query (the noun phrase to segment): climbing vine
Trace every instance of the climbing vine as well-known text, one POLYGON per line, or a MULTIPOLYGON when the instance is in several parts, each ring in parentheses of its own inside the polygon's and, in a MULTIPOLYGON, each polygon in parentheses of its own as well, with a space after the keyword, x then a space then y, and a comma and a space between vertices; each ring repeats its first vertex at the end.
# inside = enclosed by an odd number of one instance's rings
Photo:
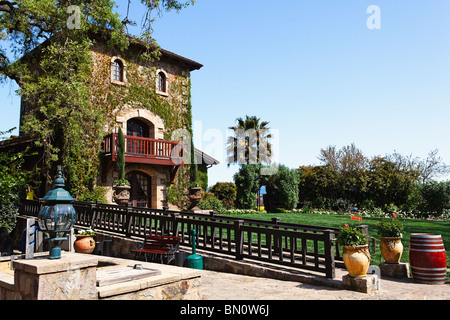
MULTIPOLYGON (((91 95, 95 101, 94 104, 107 115, 106 122, 109 131, 115 131, 115 115, 119 113, 126 108, 145 108, 162 118, 165 128, 164 139, 171 140, 173 131, 182 128, 192 133, 192 121, 190 83, 190 77, 183 73, 183 69, 168 65, 160 60, 149 61, 144 58, 139 59, 139 51, 131 46, 127 51, 121 52, 110 50, 103 45, 99 43, 93 48, 94 64, 91 81, 91 95), (125 68, 127 83, 122 85, 110 82, 110 71, 111 59, 115 56, 120 56, 127 63, 125 68), (169 95, 163 96, 156 93, 156 69, 162 66, 171 68, 169 95)), ((187 203, 186 188, 188 184, 189 166, 179 168, 173 185, 168 183, 166 195, 169 202, 183 208, 187 203)))
MULTIPOLYGON (((42 53, 39 64, 45 75, 35 75, 23 90, 23 95, 29 98, 29 102, 37 106, 25 118, 23 129, 30 134, 39 137, 37 144, 44 147, 44 161, 49 169, 55 161, 63 164, 67 178, 67 186, 74 195, 83 197, 87 193, 93 193, 100 168, 101 145, 104 135, 115 128, 115 115, 126 107, 146 108, 161 117, 165 124, 164 138, 170 140, 172 131, 179 128, 185 128, 192 132, 191 127, 190 80, 179 70, 170 85, 170 97, 162 97, 155 92, 155 68, 148 65, 148 61, 140 60, 138 54, 132 48, 128 50, 110 49, 107 44, 97 40, 84 40, 83 42, 69 43, 63 51, 54 49, 59 46, 49 45, 42 53), (111 57, 115 55, 119 55, 126 60, 126 73, 127 83, 120 85, 111 82, 111 57), (57 73, 66 65, 75 62, 77 66, 67 72, 57 73), (55 93, 52 89, 56 80, 61 90, 55 93), (61 56, 58 64, 53 62, 58 59, 56 55, 61 56), (32 86, 34 82, 40 82, 40 86, 32 86), (45 76, 52 73, 52 77, 45 76)), ((177 179, 175 183, 185 183, 177 179)))

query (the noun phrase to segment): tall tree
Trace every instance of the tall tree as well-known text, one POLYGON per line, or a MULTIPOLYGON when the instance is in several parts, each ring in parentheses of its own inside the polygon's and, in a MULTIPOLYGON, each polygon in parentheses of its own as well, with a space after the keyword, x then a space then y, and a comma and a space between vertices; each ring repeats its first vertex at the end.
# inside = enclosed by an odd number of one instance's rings
POLYGON ((227 161, 229 167, 232 163, 244 164, 257 164, 255 163, 267 164, 271 164, 271 154, 272 150, 270 140, 272 137, 268 126, 269 122, 263 121, 255 116, 250 116, 246 115, 245 119, 241 118, 236 118, 237 125, 228 128, 234 131, 234 135, 228 137, 227 142, 227 161))
POLYGON ((360 170, 366 168, 368 164, 368 159, 364 156, 363 152, 352 143, 351 145, 342 147, 340 150, 336 150, 336 146, 329 146, 326 148, 320 150, 319 160, 325 165, 329 165, 332 169, 340 173, 345 172, 360 170))
POLYGON ((438 155, 439 149, 434 149, 428 153, 427 159, 413 158, 412 155, 404 156, 396 152, 395 151, 392 155, 388 155, 387 158, 390 161, 396 163, 399 169, 406 170, 413 170, 418 172, 420 179, 422 183, 427 183, 441 176, 446 175, 450 172, 450 166, 446 165, 438 155))

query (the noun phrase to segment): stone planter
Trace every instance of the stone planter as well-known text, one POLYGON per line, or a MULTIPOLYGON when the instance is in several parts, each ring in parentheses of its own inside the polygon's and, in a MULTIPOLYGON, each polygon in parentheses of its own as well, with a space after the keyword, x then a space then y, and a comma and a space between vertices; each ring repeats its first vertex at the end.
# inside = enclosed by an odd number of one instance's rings
POLYGON ((84 253, 89 254, 93 252, 95 248, 95 241, 93 237, 94 236, 86 235, 78 235, 75 242, 74 243, 74 248, 75 252, 80 253, 84 253))
POLYGON ((371 259, 370 256, 368 245, 354 246, 356 247, 348 246, 343 246, 343 257, 344 263, 348 272, 350 276, 355 278, 362 277, 366 276, 368 268, 369 268, 371 259))
POLYGON ((113 200, 119 205, 127 205, 129 201, 130 197, 130 191, 131 187, 127 185, 119 185, 121 186, 116 186, 114 187, 114 191, 113 200))
POLYGON ((200 210, 198 207, 198 203, 201 201, 202 195, 201 193, 202 189, 201 187, 193 187, 189 188, 189 197, 191 204, 189 208, 189 210, 200 210))
POLYGON ((386 263, 397 264, 399 263, 402 255, 403 249, 403 245, 401 241, 402 237, 380 237, 380 250, 383 257, 386 263))

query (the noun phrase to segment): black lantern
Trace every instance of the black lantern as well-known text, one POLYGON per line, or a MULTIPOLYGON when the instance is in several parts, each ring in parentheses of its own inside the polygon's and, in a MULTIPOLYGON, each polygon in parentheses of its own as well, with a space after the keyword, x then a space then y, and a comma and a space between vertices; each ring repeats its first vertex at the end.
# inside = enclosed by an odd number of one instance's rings
POLYGON ((72 203, 76 200, 64 189, 65 185, 60 166, 59 168, 54 183, 55 188, 47 193, 45 197, 40 199, 43 205, 38 215, 38 221, 40 230, 49 234, 51 236, 46 240, 50 240, 51 246, 49 258, 52 259, 57 259, 61 258, 61 248, 59 247, 62 241, 67 240, 66 233, 70 231, 76 219, 76 213, 72 203))

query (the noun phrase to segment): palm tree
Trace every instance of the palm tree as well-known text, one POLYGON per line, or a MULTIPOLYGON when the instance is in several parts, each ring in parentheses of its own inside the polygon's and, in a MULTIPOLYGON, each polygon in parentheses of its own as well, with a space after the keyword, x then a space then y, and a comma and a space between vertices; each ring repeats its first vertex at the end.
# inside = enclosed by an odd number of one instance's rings
POLYGON ((260 122, 260 118, 253 116, 250 117, 246 115, 245 121, 243 118, 236 118, 237 124, 238 125, 228 128, 234 131, 234 135, 227 138, 227 163, 229 167, 232 163, 244 164, 261 163, 266 164, 270 164, 271 154, 271 145, 269 141, 272 136, 269 132, 268 122, 264 121, 260 122))

